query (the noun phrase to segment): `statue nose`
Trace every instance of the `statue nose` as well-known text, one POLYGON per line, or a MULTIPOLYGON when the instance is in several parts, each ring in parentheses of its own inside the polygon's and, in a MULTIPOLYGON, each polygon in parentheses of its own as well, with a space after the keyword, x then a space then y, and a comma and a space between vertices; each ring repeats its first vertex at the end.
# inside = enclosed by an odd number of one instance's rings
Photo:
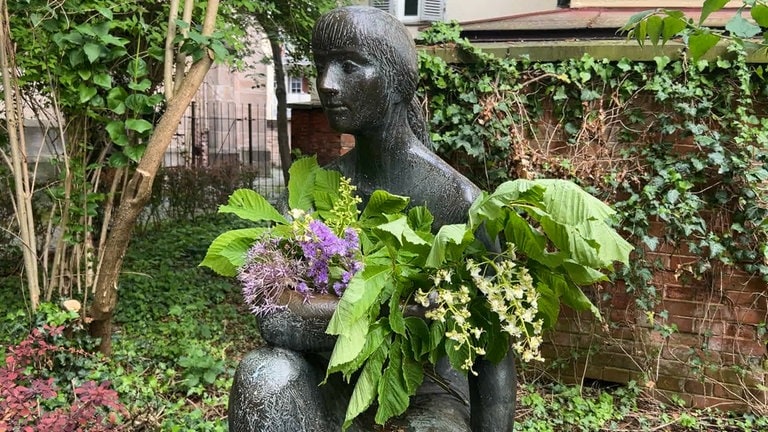
POLYGON ((333 72, 333 68, 328 68, 322 73, 318 76, 317 81, 317 85, 318 91, 327 95, 336 95, 339 93, 339 89, 338 80, 335 73, 333 72))

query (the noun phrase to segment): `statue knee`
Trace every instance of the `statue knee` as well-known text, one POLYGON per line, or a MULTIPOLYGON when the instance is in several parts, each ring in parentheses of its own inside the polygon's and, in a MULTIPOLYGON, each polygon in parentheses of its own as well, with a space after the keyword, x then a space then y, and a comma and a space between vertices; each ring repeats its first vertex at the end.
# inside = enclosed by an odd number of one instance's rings
POLYGON ((253 351, 246 355, 238 366, 231 391, 228 418, 230 432, 267 432, 324 431, 328 429, 323 411, 322 398, 317 391, 317 385, 322 377, 318 370, 298 353, 280 348, 264 347, 253 351))

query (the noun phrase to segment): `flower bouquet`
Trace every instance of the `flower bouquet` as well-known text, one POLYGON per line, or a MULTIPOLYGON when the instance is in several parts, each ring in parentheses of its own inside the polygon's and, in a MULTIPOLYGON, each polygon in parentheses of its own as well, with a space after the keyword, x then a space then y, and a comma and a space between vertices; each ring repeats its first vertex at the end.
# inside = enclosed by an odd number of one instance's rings
POLYGON ((358 212, 354 188, 338 173, 320 168, 312 157, 293 163, 288 198, 290 221, 252 191, 236 191, 222 211, 268 225, 224 233, 213 242, 203 264, 224 275, 238 275, 247 301, 257 315, 279 307, 280 293, 287 288, 302 293, 309 302, 316 292, 341 295, 326 332, 337 337, 326 373, 341 373, 348 382, 358 373, 345 418, 344 428, 375 402, 377 424, 404 413, 424 378, 424 366, 447 356, 454 369, 472 373, 477 356, 498 362, 512 350, 525 361, 540 359, 541 332, 555 324, 561 302, 579 310, 589 309, 600 315, 579 287, 605 280, 615 261, 626 263, 632 247, 606 223, 614 211, 573 183, 559 180, 517 180, 504 183, 492 193, 482 193, 470 208, 466 224, 443 225, 436 234, 432 232, 433 217, 426 207, 409 207, 409 199, 379 190, 372 194, 362 212, 358 212))

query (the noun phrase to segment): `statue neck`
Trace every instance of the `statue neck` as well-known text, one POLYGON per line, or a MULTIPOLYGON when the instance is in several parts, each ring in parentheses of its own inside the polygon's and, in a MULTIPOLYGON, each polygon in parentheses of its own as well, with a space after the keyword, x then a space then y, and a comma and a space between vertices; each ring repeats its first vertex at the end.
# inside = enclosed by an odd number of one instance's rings
POLYGON ((411 146, 416 138, 411 130, 407 116, 407 108, 402 104, 395 104, 391 112, 385 113, 386 119, 381 126, 364 131, 355 135, 355 145, 358 161, 358 166, 370 167, 376 169, 375 163, 365 161, 376 161, 383 162, 396 159, 411 146))

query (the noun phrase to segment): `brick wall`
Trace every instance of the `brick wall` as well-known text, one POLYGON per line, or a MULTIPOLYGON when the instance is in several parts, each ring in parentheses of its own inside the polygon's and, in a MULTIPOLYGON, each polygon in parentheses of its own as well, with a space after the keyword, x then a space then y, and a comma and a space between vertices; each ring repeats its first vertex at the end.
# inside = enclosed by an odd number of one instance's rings
POLYGON ((303 154, 317 155, 319 165, 325 165, 348 151, 354 147, 354 137, 346 134, 340 134, 332 130, 321 107, 292 107, 291 148, 299 149, 303 154))
MULTIPOLYGON (((640 310, 622 282, 595 288, 590 294, 602 311, 605 322, 599 322, 589 313, 577 313, 565 307, 555 330, 550 333, 544 351, 545 357, 560 364, 555 373, 564 382, 578 382, 586 378, 618 383, 626 383, 633 380, 644 386, 651 394, 663 399, 679 398, 693 407, 716 407, 724 409, 768 408, 768 384, 765 325, 768 320, 768 292, 764 281, 729 267, 715 267, 705 278, 693 279, 686 268, 701 258, 683 249, 662 245, 654 252, 647 251, 647 258, 658 261, 661 268, 654 273, 652 281, 660 298, 653 313, 640 310)), ((661 223, 653 222, 658 230, 661 223)))

